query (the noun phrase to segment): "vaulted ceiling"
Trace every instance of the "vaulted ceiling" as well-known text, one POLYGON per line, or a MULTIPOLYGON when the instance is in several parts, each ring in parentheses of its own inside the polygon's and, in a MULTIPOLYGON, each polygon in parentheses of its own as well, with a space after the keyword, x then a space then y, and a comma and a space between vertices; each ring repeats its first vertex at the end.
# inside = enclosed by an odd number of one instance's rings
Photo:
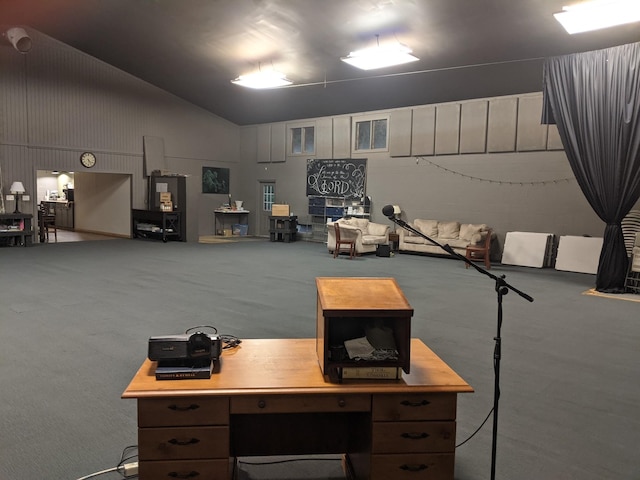
POLYGON ((281 121, 537 91, 542 90, 542 65, 545 57, 588 51, 640 41, 639 23, 569 36, 551 15, 572 0, 0 0, 0 23, 3 27, 20 25, 37 30, 240 125, 281 121), (420 61, 403 66, 364 72, 340 61, 340 57, 375 42, 377 37, 390 37, 411 47, 420 61), (274 90, 251 90, 231 84, 230 80, 255 70, 272 68, 286 73, 295 85, 274 90))

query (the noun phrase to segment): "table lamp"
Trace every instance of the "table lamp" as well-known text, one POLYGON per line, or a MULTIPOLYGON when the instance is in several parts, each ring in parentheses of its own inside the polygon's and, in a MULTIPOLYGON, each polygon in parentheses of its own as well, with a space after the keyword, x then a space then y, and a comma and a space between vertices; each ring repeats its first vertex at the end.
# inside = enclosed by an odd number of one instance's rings
POLYGON ((14 214, 20 213, 19 210, 19 201, 20 195, 24 194, 26 191, 22 183, 23 182, 15 181, 17 182, 13 182, 10 188, 10 193, 15 195, 15 202, 16 202, 14 214))

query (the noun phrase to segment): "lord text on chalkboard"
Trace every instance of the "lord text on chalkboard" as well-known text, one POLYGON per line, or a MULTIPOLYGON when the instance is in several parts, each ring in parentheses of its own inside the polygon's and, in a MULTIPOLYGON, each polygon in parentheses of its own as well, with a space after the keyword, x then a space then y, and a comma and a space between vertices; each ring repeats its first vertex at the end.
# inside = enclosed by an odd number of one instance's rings
POLYGON ((333 197, 343 197, 349 199, 360 199, 364 197, 366 192, 366 159, 307 159, 307 183, 306 192, 307 196, 314 195, 333 197))

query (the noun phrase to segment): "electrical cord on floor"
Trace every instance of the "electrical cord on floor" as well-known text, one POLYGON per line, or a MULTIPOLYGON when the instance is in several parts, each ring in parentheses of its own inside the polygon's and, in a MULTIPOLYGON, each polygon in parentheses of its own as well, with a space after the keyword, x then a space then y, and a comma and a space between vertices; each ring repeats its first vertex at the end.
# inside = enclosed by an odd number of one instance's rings
POLYGON ((122 453, 120 460, 116 466, 81 477, 75 480, 86 480, 100 476, 112 472, 118 472, 125 479, 131 479, 138 478, 138 461, 130 461, 138 457, 137 450, 137 445, 126 446, 122 453))
POLYGON ((493 407, 492 407, 485 419, 475 431, 463 441, 455 446, 455 448, 457 448, 463 445, 474 437, 483 427, 486 423, 487 421, 490 417, 494 410, 493 407))

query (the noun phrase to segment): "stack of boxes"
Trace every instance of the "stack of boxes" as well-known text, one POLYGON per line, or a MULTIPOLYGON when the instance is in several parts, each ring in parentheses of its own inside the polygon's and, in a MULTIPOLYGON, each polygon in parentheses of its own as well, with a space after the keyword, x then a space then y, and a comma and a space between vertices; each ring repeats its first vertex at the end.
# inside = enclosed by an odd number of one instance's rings
POLYGON ((161 192, 159 193, 160 199, 160 210, 164 212, 172 212, 173 210, 173 204, 171 194, 171 192, 161 192))

